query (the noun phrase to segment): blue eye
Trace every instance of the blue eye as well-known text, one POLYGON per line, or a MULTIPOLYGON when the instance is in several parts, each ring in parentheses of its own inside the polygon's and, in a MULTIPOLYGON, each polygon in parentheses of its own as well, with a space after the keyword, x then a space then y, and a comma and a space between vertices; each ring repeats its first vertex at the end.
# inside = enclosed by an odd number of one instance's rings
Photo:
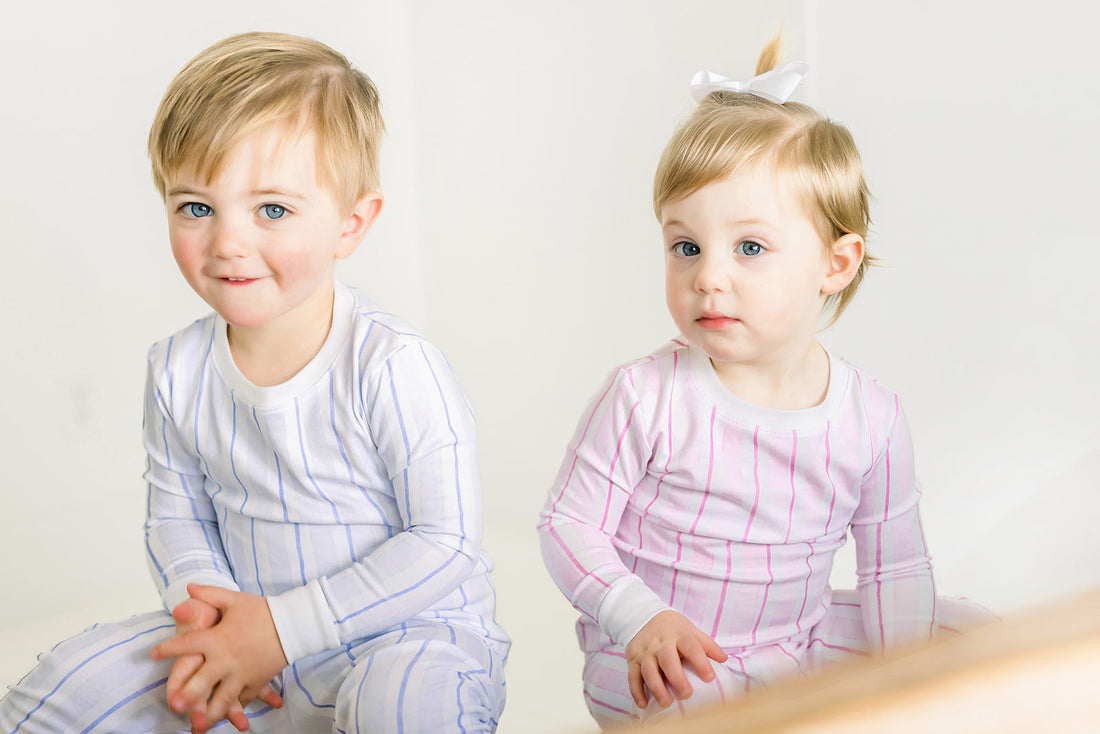
POLYGON ((274 220, 282 218, 287 212, 285 207, 275 204, 266 204, 260 207, 261 217, 274 220))
POLYGON ((763 247, 758 243, 751 241, 745 241, 738 244, 736 251, 739 253, 749 257, 754 257, 758 255, 763 251, 763 247))
POLYGON ((181 206, 180 210, 185 216, 193 218, 199 218, 211 216, 213 212, 211 207, 205 204, 194 202, 190 202, 181 206))
POLYGON ((678 242, 673 245, 673 251, 677 254, 686 257, 693 257, 699 255, 701 251, 697 244, 691 242, 681 241, 683 242, 678 242))

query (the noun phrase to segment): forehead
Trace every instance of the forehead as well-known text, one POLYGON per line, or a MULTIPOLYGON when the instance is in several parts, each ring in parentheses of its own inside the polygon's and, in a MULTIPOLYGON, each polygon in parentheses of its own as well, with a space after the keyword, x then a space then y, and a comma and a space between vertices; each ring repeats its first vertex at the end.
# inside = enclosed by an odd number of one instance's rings
POLYGON ((662 209, 662 224, 666 226, 703 218, 734 221, 758 220, 776 227, 812 224, 802 200, 792 184, 791 176, 778 173, 772 164, 765 162, 757 162, 736 171, 730 175, 709 183, 682 198, 667 203, 662 209))
POLYGON ((265 126, 245 136, 228 151, 216 167, 207 164, 204 171, 199 168, 205 164, 199 155, 188 157, 176 172, 169 176, 169 190, 175 182, 185 181, 207 185, 225 185, 276 188, 293 184, 295 187, 320 188, 316 136, 310 129, 273 124, 265 126))

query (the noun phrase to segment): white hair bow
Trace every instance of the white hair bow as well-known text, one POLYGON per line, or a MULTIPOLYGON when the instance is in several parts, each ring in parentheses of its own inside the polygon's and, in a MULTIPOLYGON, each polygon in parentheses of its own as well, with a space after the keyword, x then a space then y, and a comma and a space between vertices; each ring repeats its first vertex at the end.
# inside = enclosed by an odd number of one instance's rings
POLYGON ((706 70, 701 70, 694 75, 691 82, 691 91, 696 101, 701 101, 712 92, 721 90, 752 94, 782 104, 788 99, 808 72, 809 68, 807 62, 798 61, 789 63, 780 69, 774 69, 744 81, 730 79, 706 70))

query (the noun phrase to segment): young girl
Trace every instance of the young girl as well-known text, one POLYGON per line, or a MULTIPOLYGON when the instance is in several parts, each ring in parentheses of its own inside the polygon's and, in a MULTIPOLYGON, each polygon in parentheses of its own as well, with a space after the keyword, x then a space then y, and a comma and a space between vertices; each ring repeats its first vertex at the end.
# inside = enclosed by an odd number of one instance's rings
POLYGON ((808 673, 833 660, 882 651, 984 615, 965 602, 937 599, 920 517, 910 435, 896 394, 823 348, 814 337, 824 311, 837 318, 853 296, 867 266, 868 195, 857 150, 848 131, 805 105, 785 101, 807 70, 800 62, 774 72, 779 39, 764 48, 754 80, 736 83, 701 71, 692 87, 700 106, 675 134, 659 160, 653 202, 664 235, 667 305, 681 335, 649 356, 619 368, 586 410, 545 506, 539 526, 544 558, 555 581, 581 614, 577 633, 587 659, 583 675, 587 705, 601 726, 722 701, 786 675, 808 673), (858 592, 833 592, 828 584, 833 558, 850 529, 857 546, 858 592))

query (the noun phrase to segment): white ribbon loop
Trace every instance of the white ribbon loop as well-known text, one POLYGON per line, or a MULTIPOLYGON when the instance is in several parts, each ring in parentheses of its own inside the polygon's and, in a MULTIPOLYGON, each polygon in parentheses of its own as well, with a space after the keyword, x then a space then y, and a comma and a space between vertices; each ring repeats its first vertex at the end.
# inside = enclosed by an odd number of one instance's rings
POLYGON ((722 90, 755 95, 780 104, 785 103, 807 74, 810 66, 805 62, 798 61, 789 63, 780 69, 774 69, 744 81, 730 79, 706 70, 701 70, 694 75, 691 82, 691 91, 696 101, 701 101, 712 92, 722 90))

